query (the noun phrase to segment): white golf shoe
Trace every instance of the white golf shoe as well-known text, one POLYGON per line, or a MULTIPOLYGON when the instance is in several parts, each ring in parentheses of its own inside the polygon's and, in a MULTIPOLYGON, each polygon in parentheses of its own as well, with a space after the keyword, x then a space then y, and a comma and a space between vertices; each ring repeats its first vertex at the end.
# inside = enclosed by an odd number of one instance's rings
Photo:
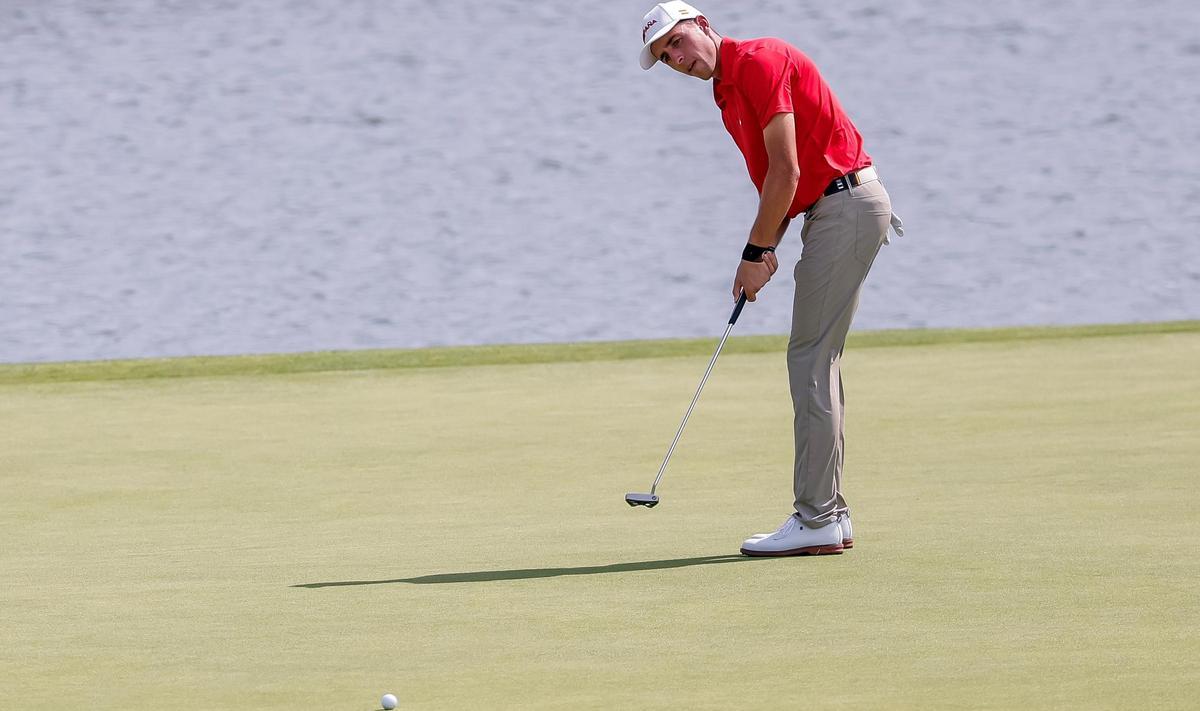
MULTIPOLYGON (((844 549, 852 549, 854 544, 853 535, 853 530, 848 512, 839 519, 838 524, 841 530, 842 544, 844 549)), ((759 539, 763 539, 775 535, 773 531, 770 533, 760 533, 752 535, 747 542, 759 539)))
POLYGON ((781 556, 839 554, 843 551, 842 536, 839 525, 836 521, 821 528, 809 528, 802 524, 796 516, 792 515, 773 533, 756 535, 744 541, 740 550, 742 554, 749 556, 781 556))

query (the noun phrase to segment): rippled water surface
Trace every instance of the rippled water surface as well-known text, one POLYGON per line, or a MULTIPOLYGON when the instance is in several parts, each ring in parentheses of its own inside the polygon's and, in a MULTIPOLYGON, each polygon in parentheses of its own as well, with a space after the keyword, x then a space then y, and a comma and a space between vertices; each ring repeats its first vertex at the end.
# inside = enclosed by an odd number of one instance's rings
MULTIPOLYGON (((644 73, 635 64, 641 16, 651 3, 624 0, 586 5, 516 1, 116 0, 106 3, 11 0, 0 4, 0 362, 457 344, 716 335, 727 317, 729 282, 757 204, 740 156, 721 126, 708 84, 659 69, 644 73)), ((869 281, 855 327, 979 326, 1200 318, 1200 9, 1185 0, 969 4, 935 0, 830 4, 776 1, 699 4, 719 30, 732 37, 783 36, 815 58, 865 137, 909 234, 884 250, 869 281)), ((739 322, 738 333, 780 333, 788 329, 791 280, 785 268, 739 322)), ((799 257, 797 233, 780 249, 783 261, 799 257)))

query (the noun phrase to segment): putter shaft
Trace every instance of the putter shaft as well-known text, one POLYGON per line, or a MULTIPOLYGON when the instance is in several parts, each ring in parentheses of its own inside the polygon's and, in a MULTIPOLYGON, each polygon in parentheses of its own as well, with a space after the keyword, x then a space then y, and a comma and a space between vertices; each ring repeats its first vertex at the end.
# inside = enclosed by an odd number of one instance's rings
POLYGON ((679 427, 662 463, 652 486, 650 494, 654 495, 668 464, 670 458, 680 438, 688 420, 699 398, 703 388, 712 371, 716 361, 746 301, 744 292, 740 297, 731 316, 726 329, 711 359, 679 427))

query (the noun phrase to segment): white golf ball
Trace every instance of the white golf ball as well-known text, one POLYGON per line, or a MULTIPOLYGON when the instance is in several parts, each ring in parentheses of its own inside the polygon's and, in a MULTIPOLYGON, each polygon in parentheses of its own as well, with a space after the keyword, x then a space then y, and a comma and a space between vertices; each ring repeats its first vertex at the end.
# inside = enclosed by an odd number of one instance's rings
POLYGON ((382 708, 389 711, 396 708, 397 704, 397 699, 395 695, 389 693, 382 695, 381 702, 382 708))

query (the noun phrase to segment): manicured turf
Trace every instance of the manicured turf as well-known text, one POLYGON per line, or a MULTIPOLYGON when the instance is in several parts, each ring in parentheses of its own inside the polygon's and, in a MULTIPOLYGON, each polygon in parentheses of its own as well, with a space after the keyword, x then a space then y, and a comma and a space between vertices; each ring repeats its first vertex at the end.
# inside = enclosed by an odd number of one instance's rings
MULTIPOLYGON (((623 493, 647 489, 715 343, 608 345, 610 353, 562 360, 508 351, 508 365, 397 366, 382 355, 324 354, 326 372, 278 374, 176 361, 144 379, 106 380, 104 365, 0 369, 0 708, 78 708, 372 709, 386 690, 400 695, 402 709, 505 708, 1193 708, 1200 695, 1200 331, 1177 325, 1000 339, 941 336, 922 346, 861 342, 847 353, 848 490, 856 521, 856 548, 839 557, 763 560, 736 556, 741 538, 779 525, 790 505, 790 405, 778 339, 753 352, 723 354, 666 476, 659 508, 630 509, 623 493)), ((107 375, 136 378, 123 363, 107 375)))

